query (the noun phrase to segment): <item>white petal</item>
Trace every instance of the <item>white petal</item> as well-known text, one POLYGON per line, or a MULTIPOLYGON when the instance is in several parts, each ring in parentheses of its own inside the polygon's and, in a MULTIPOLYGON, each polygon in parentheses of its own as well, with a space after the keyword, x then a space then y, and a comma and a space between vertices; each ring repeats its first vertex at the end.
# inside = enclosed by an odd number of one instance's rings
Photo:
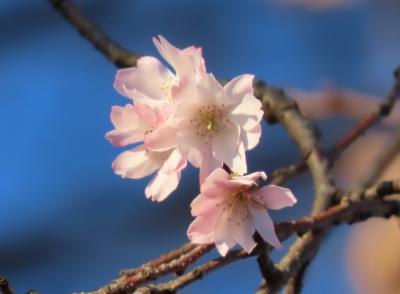
POLYGON ((164 103, 168 98, 163 88, 164 87, 168 77, 173 77, 173 74, 156 58, 150 56, 146 56, 139 59, 138 62, 137 67, 118 70, 115 79, 114 86, 118 92, 122 95, 143 103, 148 102, 151 104, 164 103))
POLYGON ((225 91, 230 98, 236 100, 242 100, 245 95, 249 94, 253 94, 253 83, 254 75, 247 74, 243 74, 243 75, 238 76, 229 81, 224 87, 225 91))
POLYGON ((254 148, 254 147, 258 145, 262 132, 261 124, 259 124, 253 129, 248 131, 242 130, 240 135, 244 145, 245 150, 250 150, 254 148))
POLYGON ((153 178, 146 188, 145 191, 146 198, 150 198, 154 201, 160 202, 166 199, 177 187, 179 183, 181 174, 180 172, 172 172, 168 173, 158 172, 153 178))
POLYGON ((263 116, 263 112, 261 108, 262 106, 261 102, 255 97, 251 94, 247 94, 243 99, 241 103, 233 109, 231 117, 237 124, 239 124, 240 128, 244 130, 251 130, 255 128, 260 122, 263 116))
POLYGON ((162 36, 158 36, 159 40, 157 38, 153 38, 154 43, 159 52, 166 61, 174 68, 178 75, 195 75, 199 72, 205 72, 204 61, 201 55, 201 51, 194 47, 189 47, 182 50, 177 48, 171 44, 162 36))
POLYGON ((202 185, 207 177, 215 170, 218 168, 222 167, 223 163, 215 158, 212 154, 211 148, 207 148, 207 152, 206 150, 204 155, 203 153, 202 159, 203 157, 202 163, 200 167, 200 176, 199 174, 200 181, 200 185, 202 185))
POLYGON ((227 164, 231 169, 235 159, 239 152, 239 129, 237 125, 231 123, 227 123, 225 127, 217 132, 212 138, 212 144, 213 154, 215 158, 227 164))
POLYGON ((175 150, 174 148, 166 161, 165 161, 160 169, 160 172, 166 173, 175 172, 179 172, 185 168, 187 164, 187 162, 186 158, 180 148, 175 148, 175 150))
POLYGON ((150 150, 157 151, 163 151, 171 149, 178 145, 177 129, 174 125, 167 123, 164 124, 146 136, 144 140, 145 144, 150 150))
POLYGON ((255 227, 258 232, 266 242, 270 243, 273 246, 277 248, 281 248, 282 246, 275 232, 275 229, 274 224, 266 209, 262 209, 257 208, 253 209, 252 208, 254 219, 255 227))
POLYGON ((112 165, 115 173, 125 178, 129 178, 134 179, 142 178, 149 175, 155 171, 160 167, 161 163, 152 156, 150 151, 149 153, 143 146, 143 145, 131 150, 129 150, 122 153, 115 159, 112 165))
POLYGON ((290 190, 279 186, 273 185, 267 185, 258 190, 253 193, 261 199, 266 204, 269 209, 273 209, 278 210, 286 207, 290 207, 294 205, 297 201, 296 197, 293 194, 290 190))
POLYGON ((234 158, 231 167, 232 171, 240 175, 247 173, 247 164, 245 151, 244 144, 242 143, 239 144, 238 152, 234 158))
POLYGON ((231 240, 227 240, 229 241, 216 242, 216 247, 218 251, 222 256, 226 256, 226 255, 231 248, 235 245, 235 242, 231 240))

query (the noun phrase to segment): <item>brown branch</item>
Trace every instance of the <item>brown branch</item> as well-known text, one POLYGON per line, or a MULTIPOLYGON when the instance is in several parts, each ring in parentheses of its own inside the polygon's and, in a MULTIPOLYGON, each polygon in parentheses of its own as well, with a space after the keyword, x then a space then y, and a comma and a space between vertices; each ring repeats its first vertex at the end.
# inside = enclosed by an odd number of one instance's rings
MULTIPOLYGON (((365 132, 369 128, 379 121, 383 117, 389 115, 393 107, 396 100, 400 95, 400 72, 398 68, 394 73, 395 79, 394 85, 384 101, 379 105, 376 111, 368 115, 359 121, 355 127, 350 130, 329 152, 329 165, 331 165, 345 149, 365 132)), ((311 259, 315 256, 319 248, 319 243, 323 240, 324 233, 322 230, 317 232, 313 232, 297 240, 295 244, 290 249, 288 253, 281 261, 278 266, 290 274, 289 278, 297 279, 296 277, 297 272, 302 271, 304 272, 302 274, 297 276, 297 278, 303 279, 306 267, 305 264, 309 264, 311 259)), ((306 169, 306 165, 302 163, 291 166, 287 169, 280 170, 275 174, 276 178, 275 182, 284 180, 285 176, 289 176, 302 171, 306 169)), ((318 206, 313 205, 313 213, 318 212, 328 207, 334 203, 324 202, 318 206)), ((296 281, 292 280, 289 284, 296 285, 301 285, 302 281, 296 281)))
POLYGON ((163 293, 167 294, 174 293, 178 290, 190 284, 195 281, 200 279, 210 272, 218 269, 229 264, 247 257, 251 256, 242 250, 230 251, 225 257, 220 257, 213 260, 209 261, 202 265, 194 269, 186 274, 171 281, 162 284, 156 285, 149 285, 145 287, 141 288, 132 293, 139 294, 159 294, 163 293))
POLYGON ((94 294, 109 294, 130 293, 143 283, 150 281, 170 273, 174 273, 181 274, 185 271, 186 267, 193 263, 206 253, 212 249, 215 245, 194 245, 188 243, 179 248, 148 263, 134 270, 126 271, 128 275, 123 275, 109 284, 95 291, 87 293, 94 294))
POLYGON ((302 292, 303 287, 305 275, 307 271, 309 264, 311 260, 310 261, 303 264, 302 266, 295 275, 291 278, 289 280, 286 287, 286 294, 297 294, 302 292))
POLYGON ((93 22, 70 0, 49 0, 53 7, 57 10, 79 31, 81 35, 94 45, 96 49, 100 51, 103 55, 118 67, 130 67, 135 66, 139 55, 136 54, 122 47, 106 35, 104 31, 93 22))
MULTIPOLYGON (((400 193, 400 180, 394 180, 396 181, 384 182, 362 191, 352 192, 345 195, 348 201, 342 203, 332 207, 312 217, 307 217, 301 220, 281 223, 276 225, 276 231, 282 242, 294 234, 302 235, 308 231, 328 230, 332 226, 345 223, 350 224, 362 221, 369 218, 378 216, 387 218, 393 215, 400 215, 400 197, 391 195, 400 193)), ((221 257, 208 262, 194 269, 182 276, 165 283, 157 285, 150 285, 140 288, 133 292, 137 294, 164 293, 173 293, 183 287, 203 277, 204 275, 216 270, 233 262, 260 254, 256 250, 249 254, 242 250, 231 251, 226 257, 221 257)), ((279 289, 285 284, 280 281, 286 281, 292 276, 293 272, 298 272, 293 263, 289 270, 275 268, 275 271, 270 271, 273 265, 269 264, 262 266, 263 273, 271 285, 268 289, 274 291, 279 289), (272 285, 279 288, 271 288, 272 285), (282 274, 286 275, 282 278, 282 274)), ((306 239, 312 244, 316 244, 312 239, 310 234, 306 234, 306 239)), ((312 253, 311 251, 299 251, 304 257, 312 253)), ((124 289, 125 292, 117 292, 120 293, 132 293, 124 289)))
MULTIPOLYGON (((331 182, 328 170, 328 161, 320 149, 315 127, 310 121, 302 115, 295 101, 284 94, 283 90, 268 87, 262 82, 256 83, 256 96, 260 98, 262 102, 266 119, 272 123, 278 121, 286 128, 290 136, 300 148, 301 153, 304 161, 310 170, 313 178, 315 193, 312 211, 312 216, 324 210, 332 204, 336 190, 331 182)), ((315 244, 319 244, 322 234, 309 233, 307 237, 298 239, 292 246, 284 259, 285 263, 282 270, 286 271, 287 267, 299 270, 299 265, 309 260, 313 257, 319 246, 308 247, 309 242, 315 242, 315 244), (300 258, 299 251, 303 251, 307 259, 300 258)), ((282 287, 287 280, 283 279, 276 279, 272 284, 264 281, 257 293, 274 293, 282 287)), ((294 167, 295 172, 298 167, 294 167)))
POLYGON ((392 110, 396 100, 400 98, 400 66, 394 72, 394 76, 395 80, 394 84, 392 88, 382 103, 380 103, 375 111, 367 115, 358 122, 356 126, 347 133, 335 146, 330 152, 333 161, 341 154, 342 150, 346 149, 346 148, 369 129, 369 128, 377 123, 382 119, 386 117, 390 114, 392 110))
POLYGON ((145 271, 149 268, 152 268, 157 267, 165 263, 167 263, 193 250, 196 246, 195 244, 190 243, 186 243, 180 247, 166 254, 162 255, 159 257, 135 269, 130 269, 121 271, 120 276, 124 276, 127 277, 132 276, 143 270, 145 271))
MULTIPOLYGON (((312 214, 315 215, 329 206, 336 191, 330 182, 328 171, 328 162, 321 152, 318 145, 312 124, 302 116, 295 102, 287 98, 282 91, 268 87, 260 81, 256 86, 256 91, 263 102, 266 113, 266 118, 270 120, 278 120, 286 127, 291 137, 300 147, 302 155, 313 176, 316 193, 312 214)), ((91 42, 108 58, 114 62, 117 66, 131 66, 136 64, 137 56, 120 47, 105 35, 95 24, 91 22, 74 6, 72 2, 66 0, 62 1, 50 0, 54 7, 60 10, 64 15, 81 33, 85 37, 91 42)), ((288 255, 283 260, 290 260, 284 268, 287 273, 287 267, 299 271, 299 266, 310 260, 317 250, 321 235, 321 232, 314 232, 306 235, 295 243, 290 250, 288 255)), ((380 116, 385 115, 389 113, 393 104, 384 106, 380 109, 376 116, 370 116, 360 128, 355 133, 350 135, 338 144, 344 148, 358 137, 362 133, 379 119, 380 116)), ((136 281, 147 281, 151 279, 143 278, 143 271, 134 272, 126 279, 132 279, 135 286, 136 281)), ((303 166, 292 168, 293 172, 297 172, 305 167, 303 166)), ((162 270, 157 267, 157 271, 159 270, 160 275, 171 272, 162 270)), ((170 268, 176 268, 170 264, 180 259, 179 258, 169 261, 170 268)), ((185 255, 188 255, 197 250, 197 246, 196 248, 185 255)), ((158 277, 158 274, 154 274, 154 278, 158 277)), ((399 92, 396 89, 395 94, 399 92)), ((334 155, 338 154, 334 151, 334 155)))
POLYGON ((2 293, 3 294, 15 294, 15 293, 9 284, 8 280, 5 277, 1 276, 0 277, 0 289, 2 293))

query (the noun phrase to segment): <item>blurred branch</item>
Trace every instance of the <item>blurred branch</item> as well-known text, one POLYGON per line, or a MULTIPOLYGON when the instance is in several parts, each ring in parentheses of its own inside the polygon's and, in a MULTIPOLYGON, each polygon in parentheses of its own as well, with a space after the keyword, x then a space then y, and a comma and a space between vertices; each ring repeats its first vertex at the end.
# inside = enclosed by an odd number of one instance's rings
POLYGON ((5 277, 1 276, 0 277, 0 289, 2 293, 3 294, 15 294, 15 293, 9 284, 8 280, 5 277))
MULTIPOLYGON (((381 98, 363 93, 356 92, 351 90, 342 89, 328 88, 328 89, 312 92, 306 92, 296 89, 288 89, 289 94, 296 98, 300 108, 306 115, 315 120, 322 119, 326 119, 334 117, 343 117, 356 120, 360 120, 375 110, 376 105, 380 103, 381 98)), ((385 120, 384 125, 391 127, 399 125, 400 121, 400 105, 396 105, 392 111, 395 115, 385 120)))
POLYGON ((72 0, 49 0, 53 7, 57 10, 79 31, 81 35, 94 45, 96 49, 100 51, 103 55, 117 66, 120 67, 128 67, 135 66, 139 56, 136 54, 122 47, 106 35, 106 33, 93 22, 76 6, 72 0))
POLYGON ((369 168, 361 181, 358 185, 361 188, 365 187, 375 182, 382 173, 389 165, 394 157, 400 152, 400 132, 398 132, 392 142, 391 141, 389 146, 382 150, 376 159, 374 159, 371 165, 371 168, 369 168))
MULTIPOLYGON (((394 73, 395 79, 395 83, 383 102, 379 103, 373 111, 362 116, 355 126, 342 136, 340 140, 328 151, 329 164, 332 165, 341 154, 344 151, 370 128, 379 122, 384 118, 390 115, 393 109, 395 101, 400 98, 400 68, 397 68, 394 73)), ((271 175, 271 183, 278 185, 282 183, 289 178, 293 176, 301 173, 307 169, 307 164, 304 161, 282 168, 275 170, 271 175)))

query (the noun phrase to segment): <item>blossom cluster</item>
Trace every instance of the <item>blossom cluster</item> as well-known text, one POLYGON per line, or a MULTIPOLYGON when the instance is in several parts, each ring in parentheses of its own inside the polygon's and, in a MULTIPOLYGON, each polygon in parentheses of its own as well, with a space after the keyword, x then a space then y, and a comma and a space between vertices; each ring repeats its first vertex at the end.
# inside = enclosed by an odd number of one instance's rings
POLYGON ((256 229, 263 238, 274 246, 280 246, 272 221, 267 212, 267 208, 278 209, 295 204, 296 199, 289 190, 275 186, 268 186, 258 189, 259 179, 266 179, 265 173, 259 172, 244 176, 247 172, 246 151, 253 148, 258 144, 261 134, 261 121, 263 114, 261 102, 253 95, 253 75, 243 74, 222 85, 212 74, 207 72, 201 49, 193 46, 181 50, 175 47, 164 38, 160 36, 153 39, 154 44, 169 66, 164 65, 157 58, 149 56, 141 57, 135 67, 117 70, 114 86, 121 95, 131 98, 132 102, 124 106, 113 106, 111 113, 111 120, 115 128, 106 134, 106 138, 114 145, 119 147, 134 145, 132 149, 123 152, 114 161, 112 165, 115 173, 125 178, 138 179, 156 173, 145 189, 145 196, 155 201, 163 201, 178 187, 182 171, 188 162, 199 169, 200 195, 192 202, 192 213, 196 218, 189 228, 188 235, 193 243, 215 243, 219 251, 223 256, 236 242, 249 252, 254 248, 255 244, 252 237, 256 229))

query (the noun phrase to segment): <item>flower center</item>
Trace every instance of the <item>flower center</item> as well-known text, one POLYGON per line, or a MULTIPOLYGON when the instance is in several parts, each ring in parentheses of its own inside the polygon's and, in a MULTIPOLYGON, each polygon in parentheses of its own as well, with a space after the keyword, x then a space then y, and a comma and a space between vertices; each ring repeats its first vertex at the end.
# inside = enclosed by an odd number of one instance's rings
POLYGON ((227 125, 225 123, 230 120, 224 117, 222 109, 223 105, 221 107, 216 105, 208 105, 206 106, 201 106, 196 113, 194 118, 189 121, 195 125, 196 129, 197 135, 204 137, 205 136, 211 136, 216 133, 227 125))
POLYGON ((252 215, 250 209, 249 204, 250 206, 250 200, 246 196, 245 192, 239 191, 228 196, 223 203, 222 211, 223 211, 228 221, 232 221, 233 220, 237 222, 237 225, 242 225, 240 224, 252 215))
MULTIPOLYGON (((235 221, 237 226, 239 226, 245 221, 252 216, 251 207, 265 208, 265 206, 262 202, 248 196, 245 191, 240 191, 227 195, 226 199, 222 203, 222 211, 224 212, 225 216, 228 221, 235 221)), ((219 206, 219 204, 216 205, 219 206)))
POLYGON ((155 129, 155 127, 154 126, 150 126, 145 132, 144 130, 144 135, 146 136, 152 133, 155 129))

